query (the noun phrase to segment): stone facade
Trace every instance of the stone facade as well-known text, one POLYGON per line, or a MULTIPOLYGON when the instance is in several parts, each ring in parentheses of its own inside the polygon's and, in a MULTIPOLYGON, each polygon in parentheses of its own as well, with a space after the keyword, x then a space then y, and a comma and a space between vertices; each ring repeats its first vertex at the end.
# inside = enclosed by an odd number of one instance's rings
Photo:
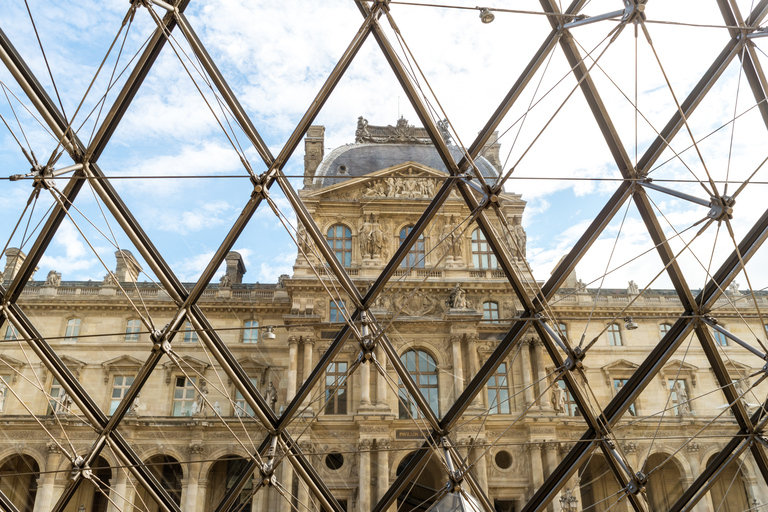
MULTIPOLYGON (((497 269, 478 239, 466 205, 456 196, 439 211, 407 268, 396 269, 391 286, 371 311, 385 323, 394 320, 386 332, 400 355, 415 354, 430 403, 438 415, 444 415, 502 338, 520 309, 503 272, 497 269)), ((266 435, 247 404, 191 327, 178 333, 173 344, 176 362, 165 357, 155 369, 119 430, 144 460, 153 463, 186 512, 212 511, 240 461, 226 457, 248 457, 266 435)), ((375 152, 402 151, 404 146, 430 147, 413 129, 368 126, 366 120, 356 144, 323 157, 323 127, 310 127, 305 160, 308 177, 300 196, 358 288, 365 290, 376 278, 445 178, 444 172, 415 159, 377 169, 375 152), (349 151, 374 147, 363 159, 349 151), (362 161, 372 168, 354 169, 362 161), (346 154, 350 164, 337 163, 346 154)), ((225 277, 205 290, 199 306, 256 386, 278 412, 292 399, 349 315, 348 300, 329 279, 325 264, 302 229, 293 273, 274 284, 247 284, 245 264, 236 252, 227 255, 225 277)), ((479 461, 473 473, 500 510, 519 510, 585 431, 585 424, 555 380, 558 375, 540 341, 530 334, 505 360, 505 371, 475 400, 453 437, 462 455, 479 461)), ((421 445, 423 423, 408 416, 409 403, 398 402, 398 378, 381 349, 375 350, 387 376, 363 365, 337 391, 334 386, 358 357, 359 348, 349 341, 305 404, 292 433, 328 485, 349 510, 368 511, 385 492, 410 452, 421 445)), ((137 281, 138 264, 128 251, 117 251, 115 272, 100 283, 72 282, 52 270, 45 281, 31 281, 22 293, 21 307, 103 410, 109 413, 146 360, 152 341, 127 297, 160 328, 171 320, 177 307, 160 287, 137 281)), ((3 325, 0 374, 8 385, 1 389, 0 485, 21 510, 48 511, 67 483, 70 453, 85 454, 96 437, 77 407, 28 347, 24 351, 13 341, 14 331, 3 325), (24 465, 40 476, 6 478, 24 465)), ((617 427, 618 447, 635 468, 647 457, 673 458, 662 471, 649 484, 651 494, 689 484, 738 429, 719 391, 697 400, 719 387, 701 348, 695 342, 668 363, 617 427), (706 428, 705 435, 686 445, 684 439, 706 428), (682 382, 670 396, 670 382, 682 382)), ((596 404, 606 405, 682 311, 673 293, 652 289, 637 297, 637 285, 621 290, 583 288, 573 274, 552 301, 559 332, 573 342, 594 340, 584 371, 596 404), (639 328, 627 331, 624 316, 630 316, 639 328)), ((154 510, 153 503, 106 449, 102 452, 103 468, 93 468, 108 485, 105 496, 88 483, 69 504, 72 511, 130 510, 128 503, 154 510)), ((524 200, 517 194, 500 195, 506 226, 494 226, 508 235, 508 249, 531 291, 536 285, 525 266, 524 200)), ((764 341, 767 329, 755 319, 754 303, 735 289, 717 305, 720 322, 744 340, 753 332, 764 341)), ((597 485, 599 463, 574 476, 567 495, 582 507, 608 493, 611 482, 597 485)), ((751 457, 740 468, 737 489, 728 497, 737 507, 742 499, 768 503, 768 497, 751 457)), ((763 365, 732 343, 722 347, 733 375, 753 376, 741 384, 745 390, 763 365)), ((302 510, 318 510, 313 498, 285 464, 277 475, 302 510)), ((250 498, 253 511, 287 512, 291 505, 273 487, 250 498)), ((434 460, 419 483, 427 490, 445 484, 434 460)), ((9 280, 24 253, 9 251, 4 278, 9 280)), ((715 510, 717 495, 708 494, 696 510, 715 510)), ((487 165, 498 165, 498 146, 490 144, 487 165)), ((757 303, 768 309, 768 295, 759 294, 757 303)), ((630 510, 624 501, 611 510, 630 510)))

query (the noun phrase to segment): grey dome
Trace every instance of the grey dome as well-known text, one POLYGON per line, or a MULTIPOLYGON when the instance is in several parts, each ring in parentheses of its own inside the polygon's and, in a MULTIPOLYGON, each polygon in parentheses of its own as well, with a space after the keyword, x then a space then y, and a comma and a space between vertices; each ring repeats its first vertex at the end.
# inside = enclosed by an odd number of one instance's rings
MULTIPOLYGON (((316 171, 314 181, 314 188, 322 188, 342 182, 350 177, 360 177, 384 169, 411 161, 448 174, 447 169, 434 146, 430 145, 361 143, 342 146, 334 150, 325 158, 316 171)), ((483 176, 491 183, 498 177, 498 172, 490 162, 483 157, 478 157, 475 162, 483 176)), ((456 162, 460 161, 462 157, 462 151, 457 146, 449 146, 451 153, 456 162)))

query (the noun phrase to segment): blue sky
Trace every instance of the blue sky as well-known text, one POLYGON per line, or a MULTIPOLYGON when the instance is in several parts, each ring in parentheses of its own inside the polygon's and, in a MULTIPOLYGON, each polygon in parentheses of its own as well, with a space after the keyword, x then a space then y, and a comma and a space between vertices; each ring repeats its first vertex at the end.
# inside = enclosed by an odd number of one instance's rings
MULTIPOLYGON (((184 280, 195 280, 250 196, 250 189, 238 156, 174 52, 167 44, 98 163, 108 176, 193 176, 197 178, 116 179, 113 184, 176 273, 184 280)), ((279 151, 362 21, 352 2, 265 2, 221 0, 191 3, 187 15, 274 155, 279 151)), ((553 180, 512 179, 507 187, 529 202, 524 224, 528 232, 528 255, 536 277, 544 280, 617 187, 617 181, 570 181, 565 178, 617 178, 615 164, 579 91, 570 96, 576 84, 559 49, 500 125, 503 161, 515 166, 514 177, 545 177, 553 180)), ((392 15, 435 95, 427 93, 432 106, 441 106, 457 131, 456 138, 468 146, 551 29, 542 16, 498 12, 492 25, 481 24, 476 11, 392 5, 392 15)), ((671 150, 658 162, 673 159, 652 172, 655 179, 746 178, 766 156, 766 135, 749 90, 734 63, 688 122, 696 140, 727 123, 735 113, 747 112, 736 122, 698 144, 702 159, 690 148, 677 159, 671 150)), ((127 2, 29 2, 66 112, 72 116, 127 12, 127 2)), ((636 137, 640 155, 675 109, 674 99, 646 40, 638 39, 637 90, 640 115, 636 131, 634 109, 627 99, 635 97, 635 38, 630 26, 602 55, 592 74, 629 155, 634 158, 636 137)), ((353 141, 356 117, 363 114, 372 124, 393 124, 400 113, 414 123, 418 121, 372 38, 365 45, 315 122, 326 126, 326 150, 353 141)), ((685 27, 648 23, 653 42, 676 97, 681 101, 728 40, 723 28, 685 27)), ((72 223, 65 223, 40 264, 39 279, 54 268, 68 280, 99 280, 107 273, 87 243, 112 267, 114 246, 75 211, 75 221, 85 234, 87 242, 72 223)), ((274 282, 281 273, 290 273, 295 249, 271 210, 260 209, 235 247, 246 257, 246 282, 274 282)), ((632 206, 621 229, 620 243, 607 265, 624 211, 612 223, 577 270, 585 282, 600 278, 606 269, 631 260, 650 247, 649 238, 632 206)), ((55 94, 23 3, 15 3, 7 8, 2 27, 53 98, 55 94)), ((723 226, 718 235, 714 225, 681 258, 695 288, 706 274, 694 255, 707 266, 715 239, 714 266, 734 247, 723 226)), ((721 24, 715 2, 679 2, 649 4, 648 20, 721 24)), ((23 109, 32 107, 5 68, 0 78, 24 103, 10 99, 36 157, 46 161, 56 144, 23 109)), ((7 241, 32 189, 27 181, 0 183, 0 240, 7 241)), ((706 208, 653 192, 669 237, 705 216, 706 208)), ((645 286, 663 267, 654 253, 608 275, 605 286, 624 287, 631 278, 645 286)), ((733 224, 738 239, 762 212, 761 184, 749 185, 738 201, 733 224)), ((133 249, 108 213, 106 220, 87 186, 74 204, 105 234, 112 229, 121 248, 133 249)), ((118 73, 141 47, 155 25, 143 7, 132 22, 117 68, 118 73)), ((573 30, 578 44, 598 55, 606 46, 604 39, 616 22, 601 22, 573 30)), ((0 146, 5 175, 24 173, 29 167, 7 129, 2 128, 0 146)), ((106 90, 124 31, 77 116, 76 127, 106 90)), ((265 167, 240 130, 233 130, 256 174, 265 167)), ((622 2, 593 0, 586 11, 591 15, 617 10, 622 2)), ((28 229, 32 230, 53 200, 44 193, 38 201, 28 229)), ((288 175, 302 173, 303 148, 301 144, 285 167, 288 175)), ((766 286, 763 265, 750 265, 754 287, 766 286)), ((215 100, 190 61, 183 61, 215 108, 215 100)), ((705 193, 697 183, 669 183, 673 187, 703 197, 705 193)), ((677 153, 691 145, 689 134, 682 131, 671 145, 677 153)), ((0 96, 0 111, 20 136, 8 102, 0 96)), ((77 133, 86 142, 93 127, 93 116, 77 133)), ((292 219, 289 205, 275 189, 276 203, 292 219)), ((538 2, 520 1, 513 7, 540 11, 538 2)), ((25 217, 10 246, 18 246, 27 221, 25 217)), ((108 95, 106 111, 122 84, 122 76, 108 95)), ((178 31, 174 33, 180 51, 189 51, 178 31)), ((393 42, 397 41, 386 20, 381 20, 393 42)), ((653 286, 670 286, 663 276, 653 286)), ((758 49, 765 46, 765 38, 755 39, 758 49)), ((738 2, 746 12, 750 2, 738 2)), ((755 179, 765 181, 762 169, 755 179)))

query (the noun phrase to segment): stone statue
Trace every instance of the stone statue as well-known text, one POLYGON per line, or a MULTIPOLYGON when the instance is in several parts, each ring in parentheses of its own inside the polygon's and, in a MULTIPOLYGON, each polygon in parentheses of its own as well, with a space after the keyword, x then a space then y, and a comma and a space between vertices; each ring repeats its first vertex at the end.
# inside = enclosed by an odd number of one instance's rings
POLYGON ((116 279, 114 275, 110 272, 111 273, 106 274, 103 279, 103 286, 115 286, 116 284, 116 279))
POLYGON ((273 411, 275 411, 276 404, 277 400, 277 391, 271 380, 264 394, 266 400, 269 404, 273 411))
POLYGON ((451 291, 449 300, 447 302, 448 306, 453 309, 466 309, 468 306, 465 291, 461 287, 458 282, 455 287, 451 291))
POLYGON ((299 221, 297 229, 297 234, 296 238, 300 256, 304 255, 308 257, 310 254, 310 247, 309 238, 303 225, 299 221))
POLYGON ((554 385, 552 392, 552 397, 551 397, 553 409, 558 413, 565 413, 565 397, 566 397, 564 389, 558 385, 554 385))
POLYGON ((140 403, 139 399, 141 395, 141 392, 139 392, 133 401, 131 405, 131 406, 126 414, 130 416, 137 416, 139 411, 140 403))
POLYGON ((741 294, 740 293, 739 288, 739 284, 734 281, 728 287, 728 294, 733 296, 741 294))
POLYGON ((521 258, 526 258, 526 248, 527 236, 523 226, 519 224, 514 226, 514 234, 517 247, 521 258))
POLYGON ((73 400, 64 389, 61 394, 58 398, 57 401, 59 405, 54 413, 61 415, 68 415, 72 406, 73 400))
POLYGON ((458 225, 455 221, 454 215, 446 219, 442 235, 443 243, 447 244, 446 251, 450 251, 447 257, 451 257, 455 260, 460 260, 462 257, 462 244, 461 235, 459 232, 458 225))
POLYGON ((232 284, 232 279, 230 275, 226 274, 224 274, 220 279, 220 288, 231 288, 232 284))
POLYGON ((677 397, 678 411, 678 415, 681 416, 688 414, 690 414, 690 410, 688 394, 682 381, 676 381, 674 388, 677 397))
POLYGON ((357 128, 355 134, 355 142, 358 143, 364 142, 370 138, 370 134, 368 130, 368 121, 364 117, 360 116, 358 118, 357 128))
POLYGON ((213 410, 217 416, 222 416, 222 410, 220 405, 218 401, 216 401, 213 406, 213 410))
POLYGON ((363 251, 363 258, 369 257, 373 259, 384 257, 385 235, 380 224, 376 219, 374 214, 370 214, 370 219, 365 221, 360 233, 361 241, 361 247, 364 247, 363 251))
POLYGON ((55 271, 56 270, 51 270, 48 274, 46 280, 46 286, 59 286, 61 282, 61 274, 55 271))
POLYGON ((189 416, 194 416, 198 414, 198 406, 197 401, 193 402, 192 401, 188 415, 189 416))
POLYGON ((372 231, 372 226, 367 217, 364 214, 363 219, 363 223, 359 230, 358 237, 358 241, 360 245, 360 248, 363 259, 367 259, 371 257, 370 242, 370 238, 372 231))
POLYGON ((7 384, 6 384, 4 379, 0 379, 0 412, 3 412, 5 404, 6 396, 7 384))
POLYGON ((639 294, 639 287, 635 281, 631 279, 628 283, 627 293, 631 295, 635 295, 639 294))
POLYGON ((196 414, 205 415, 205 412, 207 404, 207 395, 209 392, 206 382, 203 380, 201 380, 199 391, 196 402, 197 408, 196 406, 197 411, 196 414))

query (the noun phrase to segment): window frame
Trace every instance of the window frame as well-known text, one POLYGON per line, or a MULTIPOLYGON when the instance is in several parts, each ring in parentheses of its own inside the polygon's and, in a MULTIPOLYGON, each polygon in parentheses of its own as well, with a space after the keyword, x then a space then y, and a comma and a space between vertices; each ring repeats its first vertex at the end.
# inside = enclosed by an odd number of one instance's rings
MULTIPOLYGON (((237 387, 235 387, 233 410, 233 416, 243 418, 254 418, 255 412, 237 387)), ((260 381, 259 377, 249 377, 249 379, 257 390, 259 387, 260 381)))
POLYGON ((333 300, 332 298, 329 302, 329 322, 334 323, 345 323, 346 321, 342 312, 346 308, 345 304, 345 300, 341 299, 333 300))
MULTIPOLYGON (((618 378, 614 377, 612 380, 612 384, 614 396, 616 396, 627 382, 630 379, 626 378, 618 378)), ((630 416, 637 417, 637 410, 636 403, 632 402, 627 410, 630 416)))
MULTIPOLYGON (((410 376, 416 383, 422 395, 437 417, 439 417, 440 399, 439 372, 436 359, 426 350, 419 348, 410 348, 403 353, 400 358, 410 376), (426 371, 420 371, 422 358, 426 364, 426 371), (408 354, 414 354, 412 366, 408 360, 408 354), (430 370, 430 365, 434 366, 434 370, 430 370), (424 383, 422 377, 426 377, 426 383, 424 383), (408 367, 413 366, 413 371, 408 367)), ((398 396, 398 419, 421 418, 424 417, 411 399, 408 392, 403 383, 399 381, 398 396)))
POLYGON ((176 414, 177 410, 176 407, 177 403, 181 404, 178 413, 184 413, 184 404, 196 402, 197 396, 196 397, 197 392, 195 388, 197 376, 186 376, 182 374, 178 374, 173 376, 174 385, 172 386, 171 417, 191 417, 188 410, 186 414, 176 414), (179 390, 185 390, 184 396, 178 398, 176 391, 179 390), (186 385, 182 387, 179 386, 179 379, 184 379, 186 385), (192 397, 190 398, 186 396, 186 392, 192 392, 192 397), (188 383, 192 383, 191 387, 188 383))
POLYGON ((620 326, 615 322, 608 325, 606 332, 607 337, 609 346, 623 346, 623 339, 620 326))
POLYGON ((0 399, 0 414, 5 413, 7 409, 8 403, 9 392, 8 388, 9 388, 13 381, 13 375, 4 373, 0 374, 0 376, 5 382, 5 386, 3 390, 3 395, 0 399))
POLYGON ((667 322, 662 322, 664 323, 659 324, 659 331, 660 339, 664 339, 662 338, 671 330, 672 326, 673 325, 667 322))
POLYGON ((349 227, 341 223, 337 223, 329 227, 326 233, 326 241, 339 262, 343 267, 348 268, 352 266, 352 253, 353 249, 352 238, 352 232, 349 227), (342 228, 341 236, 336 235, 337 228, 342 228))
POLYGON ((488 381, 487 385, 488 407, 489 414, 511 414, 510 401, 508 371, 506 362, 501 362, 488 381))
POLYGON ((136 375, 127 375, 119 374, 112 377, 112 385, 110 397, 110 404, 108 416, 112 416, 127 392, 135 380, 136 375), (115 390, 117 389, 121 390, 119 397, 115 397, 115 390), (118 386, 117 381, 119 379, 124 379, 118 386), (130 382, 126 384, 126 379, 130 379, 130 382))
MULTIPOLYGON (((420 269, 425 268, 426 259, 425 244, 425 240, 422 232, 414 244, 409 250, 406 256, 401 262, 400 267, 408 269, 413 268, 420 269)), ((404 240, 410 233, 414 227, 413 225, 402 227, 399 233, 399 242, 398 247, 403 244, 404 240)))
POLYGON ((3 340, 6 341, 14 341, 19 339, 19 331, 9 322, 7 322, 3 340))
POLYGON ((64 389, 60 382, 55 378, 53 378, 48 393, 47 402, 48 402, 46 415, 54 415, 58 413, 61 406, 61 404, 58 399, 62 396, 64 389))
POLYGON ((82 326, 82 319, 75 317, 67 319, 65 326, 64 342, 77 343, 80 333, 80 329, 82 326))
POLYGON ((124 341, 131 343, 138 342, 140 339, 141 321, 138 319, 129 319, 126 323, 124 341))
MULTIPOLYGON (((712 327, 711 331, 714 341, 717 346, 725 347, 729 347, 729 340, 727 336, 721 332, 713 328, 712 327)), ((724 329, 726 327, 721 325, 724 329)))
POLYGON ((482 230, 477 228, 472 232, 471 239, 472 260, 474 268, 485 270, 492 270, 498 268, 498 262, 494 253, 490 248, 482 230))
POLYGON ((575 401, 570 391, 567 387, 562 379, 557 379, 556 385, 563 389, 565 392, 565 406, 566 416, 571 417, 580 417, 581 414, 575 401))
POLYGON ((346 361, 335 361, 330 363, 326 369, 325 380, 325 400, 324 413, 327 415, 346 415, 349 411, 349 401, 348 376, 346 375, 349 369, 349 363, 346 361))
POLYGON ((260 339, 259 321, 255 319, 246 320, 243 325, 244 325, 242 338, 241 342, 248 344, 254 344, 259 343, 260 339))
POLYGON ((483 321, 487 323, 500 323, 500 307, 498 302, 493 300, 483 301, 483 321))
POLYGON ((183 340, 184 343, 197 343, 199 340, 198 334, 189 321, 185 321, 184 329, 182 332, 184 333, 183 340))

